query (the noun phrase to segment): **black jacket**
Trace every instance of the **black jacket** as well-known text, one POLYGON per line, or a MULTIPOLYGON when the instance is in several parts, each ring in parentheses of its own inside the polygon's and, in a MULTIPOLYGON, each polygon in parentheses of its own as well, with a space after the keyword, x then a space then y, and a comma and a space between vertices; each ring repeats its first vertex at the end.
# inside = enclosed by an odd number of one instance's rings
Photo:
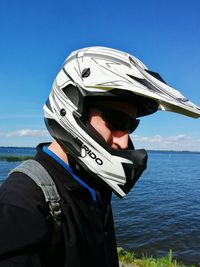
POLYGON ((62 228, 57 240, 52 241, 52 237, 55 237, 55 229, 53 226, 53 220, 49 213, 49 209, 45 201, 43 193, 39 187, 28 177, 24 174, 18 173, 11 174, 0 188, 0 267, 33 266, 42 267, 53 266, 78 267, 82 266, 93 267, 118 267, 118 259, 116 249, 116 244, 111 206, 111 192, 103 186, 96 187, 99 201, 97 206, 94 202, 89 191, 74 180, 68 172, 52 158, 41 150, 42 145, 40 145, 35 159, 41 163, 49 173, 56 184, 59 193, 61 197, 62 219, 62 228))

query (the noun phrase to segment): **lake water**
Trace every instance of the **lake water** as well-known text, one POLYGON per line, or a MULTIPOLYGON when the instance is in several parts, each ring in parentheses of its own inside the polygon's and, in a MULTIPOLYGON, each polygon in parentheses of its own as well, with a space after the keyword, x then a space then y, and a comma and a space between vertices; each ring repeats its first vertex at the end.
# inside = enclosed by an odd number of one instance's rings
MULTIPOLYGON (((172 249, 174 257, 187 264, 200 264, 200 165, 200 153, 176 152, 158 152, 150 151, 149 154, 148 168, 130 193, 123 199, 118 199, 115 195, 113 198, 113 209, 118 247, 121 246, 125 249, 133 250, 136 254, 140 255, 144 254, 158 256, 165 255, 172 249)), ((35 153, 35 149, 19 148, 0 148, 0 156, 4 155, 8 156, 31 155, 35 153)), ((6 173, 20 163, 18 162, 9 162, 0 160, 0 183, 5 179, 6 173)))

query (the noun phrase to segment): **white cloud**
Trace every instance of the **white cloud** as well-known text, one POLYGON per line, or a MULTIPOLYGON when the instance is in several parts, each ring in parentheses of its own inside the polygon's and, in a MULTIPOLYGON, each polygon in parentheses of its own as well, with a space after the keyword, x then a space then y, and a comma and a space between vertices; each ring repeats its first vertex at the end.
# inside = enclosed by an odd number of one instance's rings
MULTIPOLYGON (((152 136, 148 136, 132 135, 131 137, 134 144, 136 148, 144 148, 148 150, 177 150, 200 151, 200 138, 196 138, 188 135, 182 134, 178 134, 180 135, 166 136, 156 135, 152 136)), ((20 140, 21 145, 26 142, 25 139, 30 141, 28 142, 30 143, 32 139, 32 141, 37 140, 35 141, 37 144, 38 138, 45 138, 45 139, 50 137, 50 135, 47 130, 42 130, 34 129, 36 130, 28 129, 22 129, 20 130, 9 132, 0 132, 0 136, 5 138, 3 138, 5 142, 8 142, 8 144, 18 142, 15 140, 20 140)))
POLYGON ((180 135, 170 136, 163 136, 159 135, 151 136, 144 136, 134 135, 132 136, 132 140, 134 144, 137 148, 140 147, 145 147, 146 149, 165 150, 183 150, 200 151, 200 138, 196 138, 196 139, 190 136, 183 134, 178 134, 180 135))
POLYGON ((22 129, 20 130, 9 132, 1 132, 0 135, 6 137, 11 137, 9 138, 14 137, 48 137, 50 136, 47 130, 38 130, 26 129, 22 129))

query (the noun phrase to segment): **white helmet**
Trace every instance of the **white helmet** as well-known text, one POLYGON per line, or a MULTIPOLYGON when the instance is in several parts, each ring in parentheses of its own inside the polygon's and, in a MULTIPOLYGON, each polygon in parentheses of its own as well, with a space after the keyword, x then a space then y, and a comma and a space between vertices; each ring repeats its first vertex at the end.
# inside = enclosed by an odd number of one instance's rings
POLYGON ((84 115, 87 107, 92 101, 116 98, 118 101, 125 99, 134 103, 138 109, 138 117, 148 115, 155 112, 159 109, 171 111, 196 118, 200 116, 200 108, 190 102, 176 90, 168 86, 157 73, 151 72, 147 68, 141 61, 127 53, 104 47, 90 47, 72 52, 65 62, 62 68, 55 79, 51 93, 44 107, 46 125, 51 135, 55 138, 65 151, 71 155, 76 161, 81 166, 90 174, 110 187, 118 196, 123 197, 129 192, 146 167, 147 155, 145 150, 134 150, 133 146, 130 141, 130 150, 118 150, 110 148, 94 130, 86 124, 84 115))

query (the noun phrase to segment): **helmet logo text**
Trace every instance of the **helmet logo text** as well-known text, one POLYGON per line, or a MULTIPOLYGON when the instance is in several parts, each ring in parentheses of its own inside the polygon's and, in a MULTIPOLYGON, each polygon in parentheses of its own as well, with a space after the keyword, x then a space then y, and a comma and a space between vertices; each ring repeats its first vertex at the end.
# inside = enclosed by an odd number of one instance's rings
POLYGON ((99 165, 103 165, 103 161, 99 158, 96 155, 92 150, 88 148, 88 146, 83 143, 77 136, 75 139, 75 142, 80 145, 82 149, 83 149, 81 154, 82 154, 83 157, 87 155, 89 155, 90 158, 94 160, 95 160, 95 162, 99 165))

